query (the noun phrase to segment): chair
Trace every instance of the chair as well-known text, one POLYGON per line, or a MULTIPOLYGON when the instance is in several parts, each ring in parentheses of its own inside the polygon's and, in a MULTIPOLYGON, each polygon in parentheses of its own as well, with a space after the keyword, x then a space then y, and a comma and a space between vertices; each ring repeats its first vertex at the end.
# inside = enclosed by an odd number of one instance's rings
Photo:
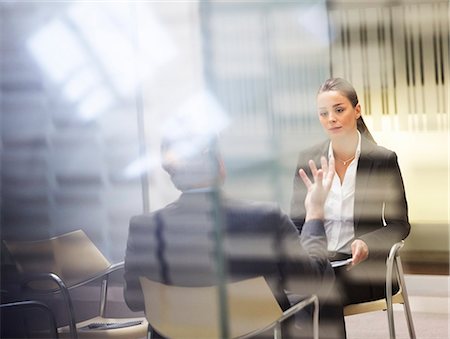
POLYGON ((133 339, 146 336, 147 324, 145 317, 119 319, 105 318, 108 283, 108 278, 110 274, 123 267, 123 262, 111 264, 91 241, 81 229, 49 239, 34 241, 3 241, 6 247, 10 253, 22 278, 22 286, 33 293, 61 293, 68 315, 69 325, 58 329, 59 337, 84 338, 105 338, 109 337, 133 339), (72 300, 69 291, 101 279, 101 286, 99 312, 98 316, 77 324, 72 300), (100 323, 109 325, 99 325, 95 328, 90 327, 100 323))
POLYGON ((390 338, 395 339, 395 330, 393 308, 393 304, 402 304, 407 322, 410 339, 416 339, 411 311, 403 271, 399 250, 404 246, 404 241, 402 240, 391 247, 386 263, 386 298, 362 303, 348 305, 344 307, 344 315, 347 316, 369 312, 383 310, 387 310, 390 338), (394 267, 398 278, 399 286, 398 292, 394 295, 392 295, 392 284, 394 271, 394 267))
POLYGON ((0 335, 1 338, 53 338, 58 339, 58 335, 55 318, 48 306, 38 301, 22 301, 3 304, 0 305, 1 320, 0 335))
POLYGON ((263 277, 256 278, 225 284, 225 291, 226 299, 220 299, 219 294, 219 286, 193 287, 170 286, 150 280, 144 277, 140 277, 141 284, 145 301, 145 313, 149 323, 148 338, 151 338, 151 327, 163 336, 174 339, 185 338, 207 339, 220 338, 248 338, 265 332, 273 328, 275 339, 281 338, 281 323, 308 305, 314 304, 313 323, 314 339, 318 338, 318 297, 313 295, 299 302, 287 310, 283 312, 263 277), (218 300, 226 300, 228 312, 221 312, 223 304, 218 300))

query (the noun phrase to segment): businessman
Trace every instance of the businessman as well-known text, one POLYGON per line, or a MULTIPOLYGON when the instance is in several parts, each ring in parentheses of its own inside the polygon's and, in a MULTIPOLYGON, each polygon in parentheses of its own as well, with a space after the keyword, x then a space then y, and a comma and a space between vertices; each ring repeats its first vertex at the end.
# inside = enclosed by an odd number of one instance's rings
POLYGON ((169 175, 175 187, 182 192, 178 199, 165 207, 150 213, 136 216, 131 219, 125 259, 125 282, 124 297, 130 309, 136 311, 144 310, 144 300, 139 281, 139 276, 145 276, 152 280, 179 286, 207 286, 217 283, 221 278, 217 265, 225 268, 226 281, 235 281, 263 275, 283 309, 290 307, 285 291, 300 295, 318 294, 325 295, 335 276, 327 258, 327 242, 323 224, 323 206, 334 176, 334 162, 322 159, 320 169, 311 161, 309 165, 312 172, 311 180, 302 169, 300 175, 308 191, 305 201, 306 219, 300 236, 290 219, 276 204, 239 201, 226 197, 220 188, 225 178, 225 168, 217 146, 217 140, 213 135, 189 136, 183 137, 167 137, 162 141, 161 150, 162 166, 169 175), (222 251, 224 260, 218 261, 217 251, 222 251))

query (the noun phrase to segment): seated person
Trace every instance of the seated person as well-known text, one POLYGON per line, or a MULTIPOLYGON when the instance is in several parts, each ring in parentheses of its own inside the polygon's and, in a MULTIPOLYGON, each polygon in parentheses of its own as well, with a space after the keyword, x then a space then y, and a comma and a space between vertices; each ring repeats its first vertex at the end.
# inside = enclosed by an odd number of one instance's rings
MULTIPOLYGON (((347 80, 340 78, 332 78, 325 81, 319 89, 317 96, 317 116, 328 138, 320 143, 300 152, 293 182, 293 193, 291 203, 291 218, 301 233, 305 212, 303 202, 307 193, 298 172, 298 168, 304 168, 310 159, 318 160, 322 155, 336 160, 335 167, 336 173, 325 206, 325 229, 327 234, 329 257, 332 261, 352 258, 350 267, 339 267, 335 269, 335 299, 328 305, 321 300, 321 321, 343 317, 343 306, 385 298, 386 261, 391 246, 408 236, 411 227, 408 216, 408 208, 403 181, 396 153, 376 144, 362 117, 362 108, 355 89, 347 80)), ((394 292, 399 289, 394 279, 394 292)), ((345 330, 339 337, 346 338, 345 330)))
POLYGON ((224 249, 226 282, 264 276, 282 308, 287 309, 289 305, 285 291, 303 295, 326 293, 327 287, 332 285, 334 274, 327 257, 327 242, 323 222, 323 206, 334 175, 334 162, 330 161, 329 167, 324 157, 319 170, 311 161, 312 182, 302 170, 302 177, 308 192, 305 201, 306 217, 301 236, 288 216, 273 204, 240 201, 224 197, 219 187, 225 176, 224 164, 217 149, 215 137, 190 137, 184 138, 164 138, 161 148, 162 163, 173 183, 182 193, 178 200, 154 212, 136 216, 131 219, 125 259, 125 280, 124 297, 129 308, 134 311, 144 311, 144 299, 139 280, 140 275, 152 280, 178 286, 210 286, 218 283, 216 250, 224 249), (214 235, 219 229, 223 242, 217 244, 214 235))

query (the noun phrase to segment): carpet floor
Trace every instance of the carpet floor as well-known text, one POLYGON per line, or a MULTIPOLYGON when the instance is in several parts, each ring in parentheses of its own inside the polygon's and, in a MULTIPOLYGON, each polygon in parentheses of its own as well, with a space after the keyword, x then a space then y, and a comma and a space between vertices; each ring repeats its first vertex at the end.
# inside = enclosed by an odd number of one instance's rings
MULTIPOLYGON (((386 312, 380 311, 355 315, 346 317, 347 339, 385 339, 389 338, 389 332, 386 312)), ((417 339, 449 339, 449 329, 450 323, 449 314, 437 313, 431 313, 413 312, 413 321, 417 339)), ((394 312, 394 316, 396 335, 397 339, 409 338, 409 333, 405 317, 402 310, 394 312)))

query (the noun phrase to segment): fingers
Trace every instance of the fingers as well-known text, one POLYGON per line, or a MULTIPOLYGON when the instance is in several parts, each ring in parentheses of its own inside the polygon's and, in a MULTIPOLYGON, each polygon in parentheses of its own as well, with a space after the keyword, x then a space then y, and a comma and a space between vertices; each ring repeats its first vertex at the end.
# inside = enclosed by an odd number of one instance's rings
MULTIPOLYGON (((310 168, 312 172, 314 180, 314 183, 320 183, 322 186, 323 175, 324 177, 324 171, 321 169, 317 169, 316 165, 315 164, 311 159, 309 162, 310 168)), ((303 169, 299 169, 299 174, 307 188, 310 188, 313 184, 309 178, 308 177, 306 173, 303 169)))
POLYGON ((326 158, 323 156, 322 155, 320 160, 321 162, 321 167, 324 172, 324 173, 328 173, 328 164, 326 158))
POLYGON ((325 175, 325 185, 324 185, 326 189, 330 189, 333 181, 333 178, 335 174, 335 162, 334 158, 331 158, 329 161, 327 168, 327 171, 325 175))
POLYGON ((309 160, 309 162, 308 163, 312 173, 313 177, 316 177, 317 173, 317 168, 313 160, 309 160))
POLYGON ((303 169, 300 169, 299 172, 299 174, 302 180, 307 188, 308 190, 312 185, 312 183, 303 169))
MULTIPOLYGON (((321 162, 321 169, 318 169, 316 165, 313 160, 309 160, 308 164, 309 164, 314 181, 314 183, 320 183, 324 188, 328 190, 331 186, 333 177, 335 173, 335 163, 333 157, 328 163, 326 158, 323 155, 320 160, 321 162)), ((306 173, 303 169, 299 169, 299 174, 307 188, 310 188, 313 183, 308 177, 306 173)))
POLYGON ((354 266, 361 262, 362 260, 361 256, 361 252, 358 246, 352 254, 352 266, 354 266))
POLYGON ((352 266, 354 266, 367 259, 369 252, 367 245, 364 241, 358 239, 353 242, 351 246, 352 250, 352 257, 353 261, 352 262, 352 266))
POLYGON ((322 183, 324 173, 322 169, 318 169, 316 173, 315 182, 321 186, 323 185, 323 181, 322 183))

